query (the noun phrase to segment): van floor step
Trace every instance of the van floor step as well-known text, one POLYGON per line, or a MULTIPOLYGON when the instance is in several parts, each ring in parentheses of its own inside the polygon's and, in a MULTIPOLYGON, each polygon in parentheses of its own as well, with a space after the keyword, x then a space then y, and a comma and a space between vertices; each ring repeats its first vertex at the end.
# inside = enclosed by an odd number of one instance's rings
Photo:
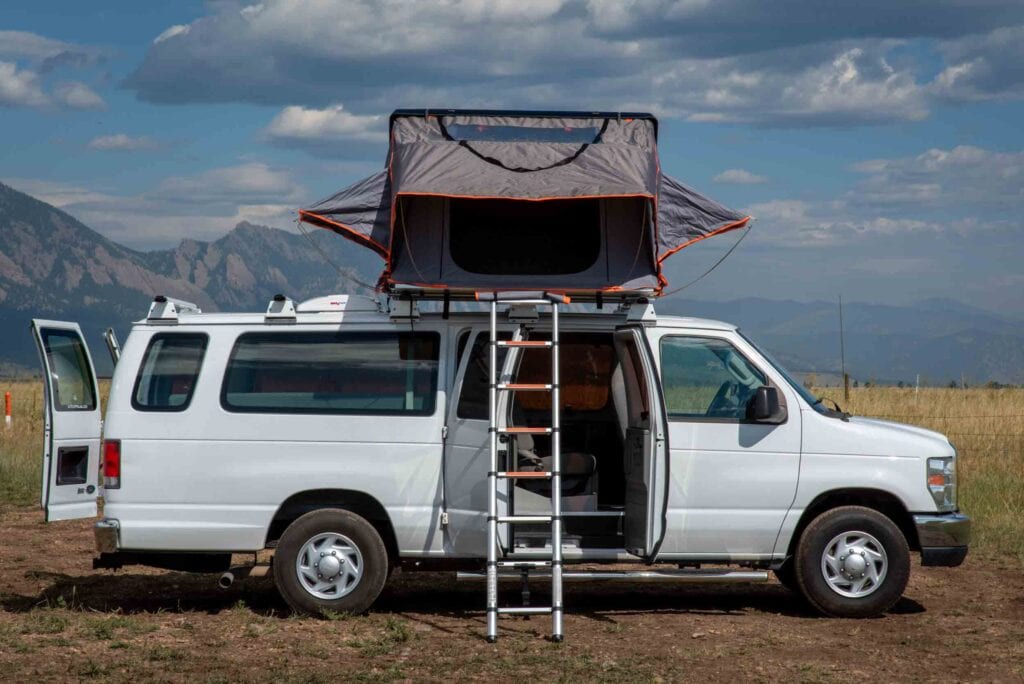
MULTIPOLYGON (((769 571, 737 570, 705 570, 684 569, 680 570, 620 571, 563 571, 562 578, 564 582, 614 582, 659 583, 663 582, 692 583, 752 583, 768 581, 769 571)), ((457 572, 458 581, 478 581, 486 579, 486 572, 457 572)), ((521 573, 498 571, 497 576, 500 581, 521 581, 521 573)), ((550 579, 550 572, 531 572, 531 579, 550 579)))

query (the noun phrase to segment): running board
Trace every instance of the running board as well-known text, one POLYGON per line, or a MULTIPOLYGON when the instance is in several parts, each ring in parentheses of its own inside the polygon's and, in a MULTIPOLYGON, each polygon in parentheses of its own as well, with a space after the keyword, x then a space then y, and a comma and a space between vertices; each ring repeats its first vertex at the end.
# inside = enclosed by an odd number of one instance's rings
MULTIPOLYGON (((564 582, 612 582, 665 583, 670 582, 704 584, 758 582, 767 582, 769 575, 768 571, 740 570, 709 570, 681 569, 675 570, 630 571, 563 571, 562 576, 564 582)), ((484 581, 487 577, 485 572, 458 571, 456 575, 458 581, 484 581)), ((522 581, 522 574, 498 571, 497 576, 500 581, 522 581)), ((530 579, 547 579, 551 576, 549 572, 530 572, 530 579)))

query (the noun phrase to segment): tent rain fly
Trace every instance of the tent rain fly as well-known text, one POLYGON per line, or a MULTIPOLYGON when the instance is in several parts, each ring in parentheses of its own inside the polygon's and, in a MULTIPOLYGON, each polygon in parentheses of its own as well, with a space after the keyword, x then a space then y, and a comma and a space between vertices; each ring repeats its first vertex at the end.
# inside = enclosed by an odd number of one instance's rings
POLYGON ((751 218, 726 208, 661 173, 657 153, 657 121, 649 114, 424 110, 398 110, 390 118, 390 148, 385 169, 299 212, 302 221, 336 232, 377 252, 385 262, 379 285, 386 290, 408 288, 465 293, 486 290, 540 289, 578 294, 628 292, 660 293, 667 284, 661 268, 665 259, 688 245, 711 236, 746 226, 751 218))

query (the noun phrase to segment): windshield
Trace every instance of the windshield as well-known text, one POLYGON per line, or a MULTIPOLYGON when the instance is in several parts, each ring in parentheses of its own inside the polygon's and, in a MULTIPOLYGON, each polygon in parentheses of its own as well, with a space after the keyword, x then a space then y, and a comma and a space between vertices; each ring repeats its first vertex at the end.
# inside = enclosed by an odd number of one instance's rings
POLYGON ((820 413, 826 414, 831 412, 823 403, 800 382, 796 379, 785 369, 783 365, 768 352, 757 344, 748 336, 741 331, 737 331, 740 335, 764 357, 784 378, 791 387, 816 411, 820 413))

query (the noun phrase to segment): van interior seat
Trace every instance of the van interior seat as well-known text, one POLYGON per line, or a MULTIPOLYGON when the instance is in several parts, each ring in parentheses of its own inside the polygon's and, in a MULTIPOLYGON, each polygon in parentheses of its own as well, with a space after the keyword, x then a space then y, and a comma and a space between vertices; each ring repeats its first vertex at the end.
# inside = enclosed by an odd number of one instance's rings
MULTIPOLYGON (((597 458, 592 454, 573 452, 564 452, 561 456, 561 471, 563 478, 563 491, 565 495, 591 494, 596 491, 597 458)), ((552 466, 552 455, 540 456, 536 453, 534 439, 530 434, 517 435, 518 459, 518 467, 524 470, 550 471, 552 466)), ((550 496, 550 483, 546 481, 529 480, 523 480, 518 485, 530 490, 550 496)))

